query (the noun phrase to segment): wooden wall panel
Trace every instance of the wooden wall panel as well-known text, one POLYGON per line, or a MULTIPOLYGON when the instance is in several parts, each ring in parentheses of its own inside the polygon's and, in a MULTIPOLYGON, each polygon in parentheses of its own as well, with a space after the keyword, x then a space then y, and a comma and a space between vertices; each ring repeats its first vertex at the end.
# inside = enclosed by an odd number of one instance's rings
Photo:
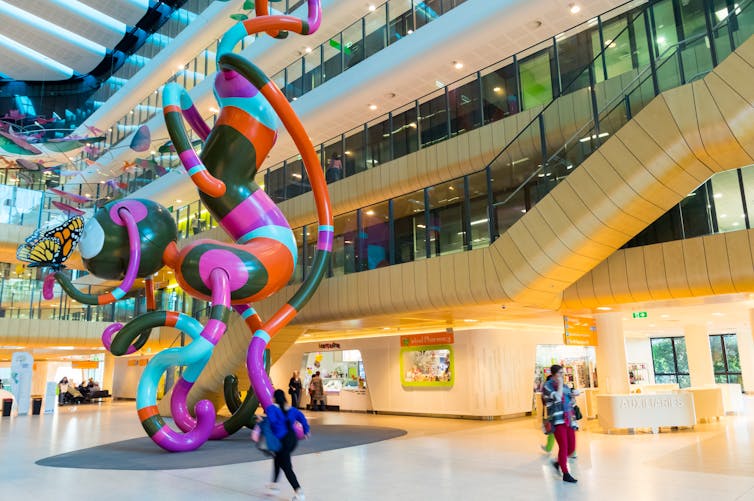
POLYGON ((644 258, 645 268, 643 272, 646 278, 649 296, 655 299, 667 299, 671 297, 665 273, 665 266, 664 255, 660 246, 651 245, 642 247, 644 258))
POLYGON ((727 246, 727 240, 724 238, 719 238, 703 237, 702 240, 704 248, 706 261, 707 273, 712 292, 715 294, 726 294, 736 292, 731 276, 731 264, 729 261, 727 246))
POLYGON ((649 293, 646 276, 646 267, 643 249, 639 247, 627 249, 625 253, 626 273, 628 286, 632 298, 647 296, 649 293))
POLYGON ((567 310, 587 307, 608 306, 631 302, 698 297, 720 294, 754 292, 754 230, 741 230, 735 232, 705 236, 687 240, 670 242, 637 248, 620 250, 563 292, 562 308, 567 310), (637 251, 644 253, 643 273, 645 282, 639 284, 642 273, 631 273, 633 268, 640 268, 638 261, 630 265, 637 251), (612 289, 612 294, 607 293, 607 284, 612 289))

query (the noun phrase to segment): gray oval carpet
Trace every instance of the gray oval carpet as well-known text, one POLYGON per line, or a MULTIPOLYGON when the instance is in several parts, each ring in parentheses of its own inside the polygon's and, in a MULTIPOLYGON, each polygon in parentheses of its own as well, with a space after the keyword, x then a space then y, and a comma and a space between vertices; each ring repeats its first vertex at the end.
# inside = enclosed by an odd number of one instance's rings
MULTIPOLYGON (((127 470, 164 470, 209 467, 265 460, 270 458, 257 449, 255 445, 250 439, 250 430, 244 428, 234 435, 220 441, 209 441, 197 450, 184 453, 172 453, 164 451, 147 437, 137 438, 70 452, 38 460, 36 464, 43 466, 67 468, 127 470)), ((362 445, 399 437, 407 434, 405 430, 381 427, 339 425, 312 425, 312 433, 310 440, 301 440, 293 455, 300 455, 362 445)))

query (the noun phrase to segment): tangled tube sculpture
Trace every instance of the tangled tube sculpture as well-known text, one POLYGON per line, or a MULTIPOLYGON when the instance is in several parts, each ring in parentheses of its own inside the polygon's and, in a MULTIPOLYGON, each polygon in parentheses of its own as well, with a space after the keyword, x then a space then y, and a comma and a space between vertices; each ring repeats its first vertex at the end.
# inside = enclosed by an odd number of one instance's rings
POLYGON ((108 304, 123 298, 139 276, 146 279, 148 312, 123 325, 115 323, 103 332, 103 344, 115 355, 131 354, 146 344, 151 328, 173 326, 192 338, 188 345, 164 350, 150 359, 137 389, 137 415, 150 438, 167 451, 193 451, 209 439, 220 439, 249 424, 258 400, 264 409, 271 405, 274 390, 267 373, 265 350, 272 337, 288 324, 313 295, 325 273, 333 242, 333 216, 323 170, 308 135, 280 90, 256 65, 231 51, 244 37, 263 32, 280 39, 291 32, 307 36, 317 30, 321 21, 320 0, 308 0, 308 19, 269 14, 268 0, 256 0, 256 17, 239 23, 225 34, 218 47, 214 92, 221 110, 212 129, 203 121, 185 89, 174 83, 166 85, 163 92, 163 110, 170 137, 204 204, 236 244, 227 244, 213 240, 198 240, 179 250, 177 244, 177 228, 166 209, 151 201, 133 199, 111 202, 85 225, 80 248, 86 268, 98 277, 123 280, 121 284, 109 293, 96 296, 80 293, 64 274, 56 273, 46 278, 45 294, 50 297, 55 279, 72 298, 86 304, 108 304), (250 304, 268 297, 289 283, 297 261, 297 246, 291 229, 280 209, 253 180, 276 139, 279 122, 286 128, 299 150, 312 187, 319 224, 317 247, 311 272, 289 301, 264 322, 250 304), (255 398, 238 401, 235 378, 226 378, 225 391, 232 417, 216 424, 216 411, 208 399, 196 403, 193 417, 187 407, 187 396, 227 328, 228 319, 233 310, 242 316, 253 335, 245 360, 255 398), (155 311, 151 276, 165 265, 174 270, 177 282, 187 294, 213 303, 206 326, 179 311, 155 311), (170 403, 172 416, 180 432, 169 427, 159 413, 156 396, 158 383, 163 373, 171 366, 185 366, 182 377, 175 383, 170 403), (195 154, 184 125, 184 119, 205 142, 201 154, 195 154))

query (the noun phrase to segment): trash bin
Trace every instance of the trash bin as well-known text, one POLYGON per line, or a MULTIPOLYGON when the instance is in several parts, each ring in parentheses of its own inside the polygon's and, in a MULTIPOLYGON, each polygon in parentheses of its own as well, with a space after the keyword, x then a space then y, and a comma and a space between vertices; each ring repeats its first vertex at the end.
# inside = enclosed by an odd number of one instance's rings
POLYGON ((39 415, 41 414, 42 402, 43 401, 42 397, 33 397, 32 400, 32 415, 39 415))
POLYGON ((3 399, 2 406, 2 416, 5 417, 11 416, 12 405, 13 403, 13 399, 3 399))

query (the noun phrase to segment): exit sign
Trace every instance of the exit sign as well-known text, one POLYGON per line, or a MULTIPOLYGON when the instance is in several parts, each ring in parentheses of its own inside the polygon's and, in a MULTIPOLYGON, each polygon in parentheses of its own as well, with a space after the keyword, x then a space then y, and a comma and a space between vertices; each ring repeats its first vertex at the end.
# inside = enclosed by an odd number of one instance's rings
POLYGON ((639 312, 633 312, 632 315, 634 319, 639 318, 647 318, 647 313, 646 311, 643 311, 639 312))

